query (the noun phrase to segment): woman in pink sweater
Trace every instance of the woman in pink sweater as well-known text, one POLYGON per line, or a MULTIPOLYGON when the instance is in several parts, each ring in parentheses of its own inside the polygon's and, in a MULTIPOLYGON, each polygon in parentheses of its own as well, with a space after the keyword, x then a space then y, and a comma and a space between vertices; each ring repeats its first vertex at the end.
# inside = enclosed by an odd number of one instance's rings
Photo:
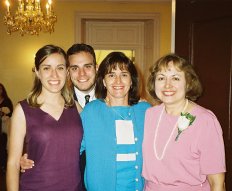
POLYGON ((222 129, 215 115, 210 111, 193 102, 199 97, 202 92, 202 87, 198 77, 194 70, 192 65, 188 63, 182 58, 174 54, 170 54, 161 58, 151 67, 148 82, 148 90, 151 96, 162 104, 153 107, 147 110, 145 118, 145 128, 143 146, 143 157, 144 161, 142 173, 145 179, 145 191, 225 191, 224 181, 225 167, 225 161, 224 144, 222 136, 222 129))

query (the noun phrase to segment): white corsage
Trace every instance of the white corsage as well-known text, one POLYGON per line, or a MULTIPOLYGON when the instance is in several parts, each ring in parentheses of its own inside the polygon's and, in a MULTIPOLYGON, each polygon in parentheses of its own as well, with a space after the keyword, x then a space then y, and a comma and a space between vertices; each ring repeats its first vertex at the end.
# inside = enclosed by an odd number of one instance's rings
POLYGON ((197 116, 194 116, 189 113, 181 113, 181 115, 178 119, 177 124, 178 129, 178 133, 175 139, 175 141, 177 141, 181 133, 189 126, 193 123, 196 117, 197 116))

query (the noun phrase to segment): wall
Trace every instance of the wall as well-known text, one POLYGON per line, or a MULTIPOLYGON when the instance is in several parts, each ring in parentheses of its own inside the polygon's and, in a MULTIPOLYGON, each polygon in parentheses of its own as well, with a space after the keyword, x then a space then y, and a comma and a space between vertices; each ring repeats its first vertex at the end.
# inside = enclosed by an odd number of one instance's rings
POLYGON ((161 14, 161 24, 160 55, 170 52, 171 48, 171 2, 157 3, 132 3, 106 2, 102 3, 90 2, 67 2, 54 1, 54 10, 58 17, 58 21, 55 26, 55 32, 51 34, 47 33, 42 33, 37 36, 24 35, 22 38, 18 32, 10 35, 6 34, 6 28, 2 21, 3 15, 5 8, 4 1, 1 1, 0 8, 0 43, 1 47, 0 54, 0 82, 4 84, 10 97, 14 104, 26 97, 32 86, 33 82, 33 75, 32 70, 34 59, 34 55, 39 48, 46 44, 54 44, 60 46, 66 50, 74 43, 75 35, 74 37, 75 29, 75 12, 83 11, 84 12, 122 12, 137 13, 135 12, 147 13, 156 12, 161 14))

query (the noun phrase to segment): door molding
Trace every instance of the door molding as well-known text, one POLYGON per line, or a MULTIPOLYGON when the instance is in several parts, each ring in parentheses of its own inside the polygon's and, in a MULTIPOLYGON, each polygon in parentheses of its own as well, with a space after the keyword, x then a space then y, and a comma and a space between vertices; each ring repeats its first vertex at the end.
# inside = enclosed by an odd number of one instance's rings
POLYGON ((143 66, 142 69, 142 73, 145 75, 147 72, 149 67, 153 62, 159 58, 160 50, 160 14, 158 13, 119 13, 121 12, 113 13, 107 13, 87 12, 76 12, 75 15, 75 42, 80 42, 85 43, 86 41, 86 33, 85 28, 86 22, 91 21, 100 21, 104 22, 111 21, 119 21, 121 22, 134 21, 144 22, 144 37, 143 58, 143 63, 139 64, 143 66))

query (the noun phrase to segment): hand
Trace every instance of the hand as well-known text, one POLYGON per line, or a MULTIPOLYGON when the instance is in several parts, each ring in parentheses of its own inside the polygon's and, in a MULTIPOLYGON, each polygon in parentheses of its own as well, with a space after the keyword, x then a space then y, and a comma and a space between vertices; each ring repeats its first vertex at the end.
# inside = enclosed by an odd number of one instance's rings
POLYGON ((2 121, 4 121, 4 122, 8 120, 9 118, 10 120, 10 117, 5 115, 3 116, 2 117, 2 121))
POLYGON ((5 115, 9 114, 10 113, 10 109, 7 107, 2 107, 1 110, 1 112, 5 115))
POLYGON ((24 154, 20 159, 20 162, 21 172, 25 172, 25 170, 33 168, 34 164, 34 161, 29 159, 28 158, 28 154, 24 154))

